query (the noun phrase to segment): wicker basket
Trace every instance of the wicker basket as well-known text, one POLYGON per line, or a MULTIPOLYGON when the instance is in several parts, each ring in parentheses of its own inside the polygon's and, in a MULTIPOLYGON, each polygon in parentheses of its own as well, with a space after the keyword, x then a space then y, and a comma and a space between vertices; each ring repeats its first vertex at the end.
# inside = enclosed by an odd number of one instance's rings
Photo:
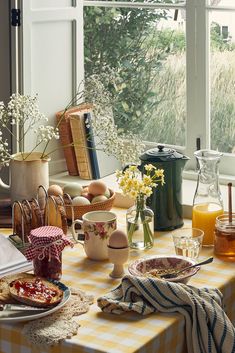
POLYGON ((110 194, 110 198, 104 201, 88 205, 83 205, 77 206, 65 205, 66 211, 67 219, 72 220, 72 207, 73 209, 74 215, 74 219, 81 219, 84 214, 88 212, 100 210, 104 210, 108 211, 111 210, 112 207, 114 202, 115 196, 115 192, 110 189, 109 188, 110 194))

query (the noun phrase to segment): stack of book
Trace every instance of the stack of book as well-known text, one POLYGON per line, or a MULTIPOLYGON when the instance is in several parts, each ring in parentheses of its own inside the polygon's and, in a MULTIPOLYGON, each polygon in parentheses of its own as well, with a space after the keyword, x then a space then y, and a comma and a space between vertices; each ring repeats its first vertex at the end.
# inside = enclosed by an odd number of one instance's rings
POLYGON ((96 151, 93 136, 89 122, 91 118, 91 106, 84 103, 77 107, 73 107, 65 112, 61 111, 56 114, 57 122, 59 125, 60 140, 64 148, 64 153, 66 161, 68 172, 71 175, 79 175, 81 179, 99 179, 100 175, 96 151))
POLYGON ((92 113, 91 105, 84 103, 76 107, 72 107, 65 112, 61 111, 56 114, 57 123, 58 125, 61 143, 64 149, 64 154, 69 175, 78 175, 82 179, 99 179, 114 172, 120 165, 114 157, 107 156, 100 148, 98 149, 95 142, 96 138, 93 133, 91 125, 92 113))

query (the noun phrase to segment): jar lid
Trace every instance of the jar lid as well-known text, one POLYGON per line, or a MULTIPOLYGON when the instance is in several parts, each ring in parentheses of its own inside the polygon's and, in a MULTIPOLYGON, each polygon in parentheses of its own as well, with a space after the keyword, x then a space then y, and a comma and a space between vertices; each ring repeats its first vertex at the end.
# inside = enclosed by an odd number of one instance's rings
POLYGON ((171 161, 185 158, 186 157, 182 154, 173 149, 167 148, 163 146, 165 145, 158 145, 157 148, 154 148, 147 151, 142 155, 140 157, 141 161, 156 162, 158 162, 171 161))
POLYGON ((32 244, 35 242, 37 242, 38 239, 45 241, 47 243, 53 242, 54 241, 58 239, 61 239, 64 235, 63 231, 61 228, 54 226, 41 226, 43 227, 36 228, 30 231, 30 233, 29 238, 32 244))
POLYGON ((65 246, 73 246, 73 242, 67 238, 64 234, 62 229, 58 227, 52 226, 44 226, 31 230, 29 236, 30 244, 26 250, 25 255, 28 261, 30 261, 36 258, 41 260, 46 257, 54 257, 58 259, 60 254, 63 250, 65 246))

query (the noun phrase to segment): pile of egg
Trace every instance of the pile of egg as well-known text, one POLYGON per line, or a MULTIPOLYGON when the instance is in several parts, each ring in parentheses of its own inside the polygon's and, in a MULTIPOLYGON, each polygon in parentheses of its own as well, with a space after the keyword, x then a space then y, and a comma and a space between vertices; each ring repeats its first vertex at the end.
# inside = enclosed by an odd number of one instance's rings
POLYGON ((105 201, 111 197, 110 192, 104 182, 100 181, 92 181, 87 187, 83 187, 77 183, 73 182, 73 183, 66 184, 63 188, 58 185, 51 185, 48 189, 48 195, 59 196, 63 196, 63 194, 67 194, 71 197, 73 206, 77 206, 93 204, 105 201))

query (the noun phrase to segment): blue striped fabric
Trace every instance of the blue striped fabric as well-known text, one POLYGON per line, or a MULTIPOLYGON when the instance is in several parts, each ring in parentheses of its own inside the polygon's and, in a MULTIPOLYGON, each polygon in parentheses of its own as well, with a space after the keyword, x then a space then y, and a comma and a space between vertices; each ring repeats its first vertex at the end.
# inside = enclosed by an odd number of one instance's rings
POLYGON ((218 289, 204 288, 199 289, 191 286, 152 278, 136 277, 129 275, 124 276, 120 285, 105 296, 98 298, 97 303, 100 308, 105 312, 116 314, 120 314, 124 312, 133 310, 142 315, 150 314, 157 311, 166 313, 175 312, 181 313, 185 319, 186 337, 188 352, 195 353, 235 353, 235 331, 231 322, 223 310, 222 295, 218 289))

